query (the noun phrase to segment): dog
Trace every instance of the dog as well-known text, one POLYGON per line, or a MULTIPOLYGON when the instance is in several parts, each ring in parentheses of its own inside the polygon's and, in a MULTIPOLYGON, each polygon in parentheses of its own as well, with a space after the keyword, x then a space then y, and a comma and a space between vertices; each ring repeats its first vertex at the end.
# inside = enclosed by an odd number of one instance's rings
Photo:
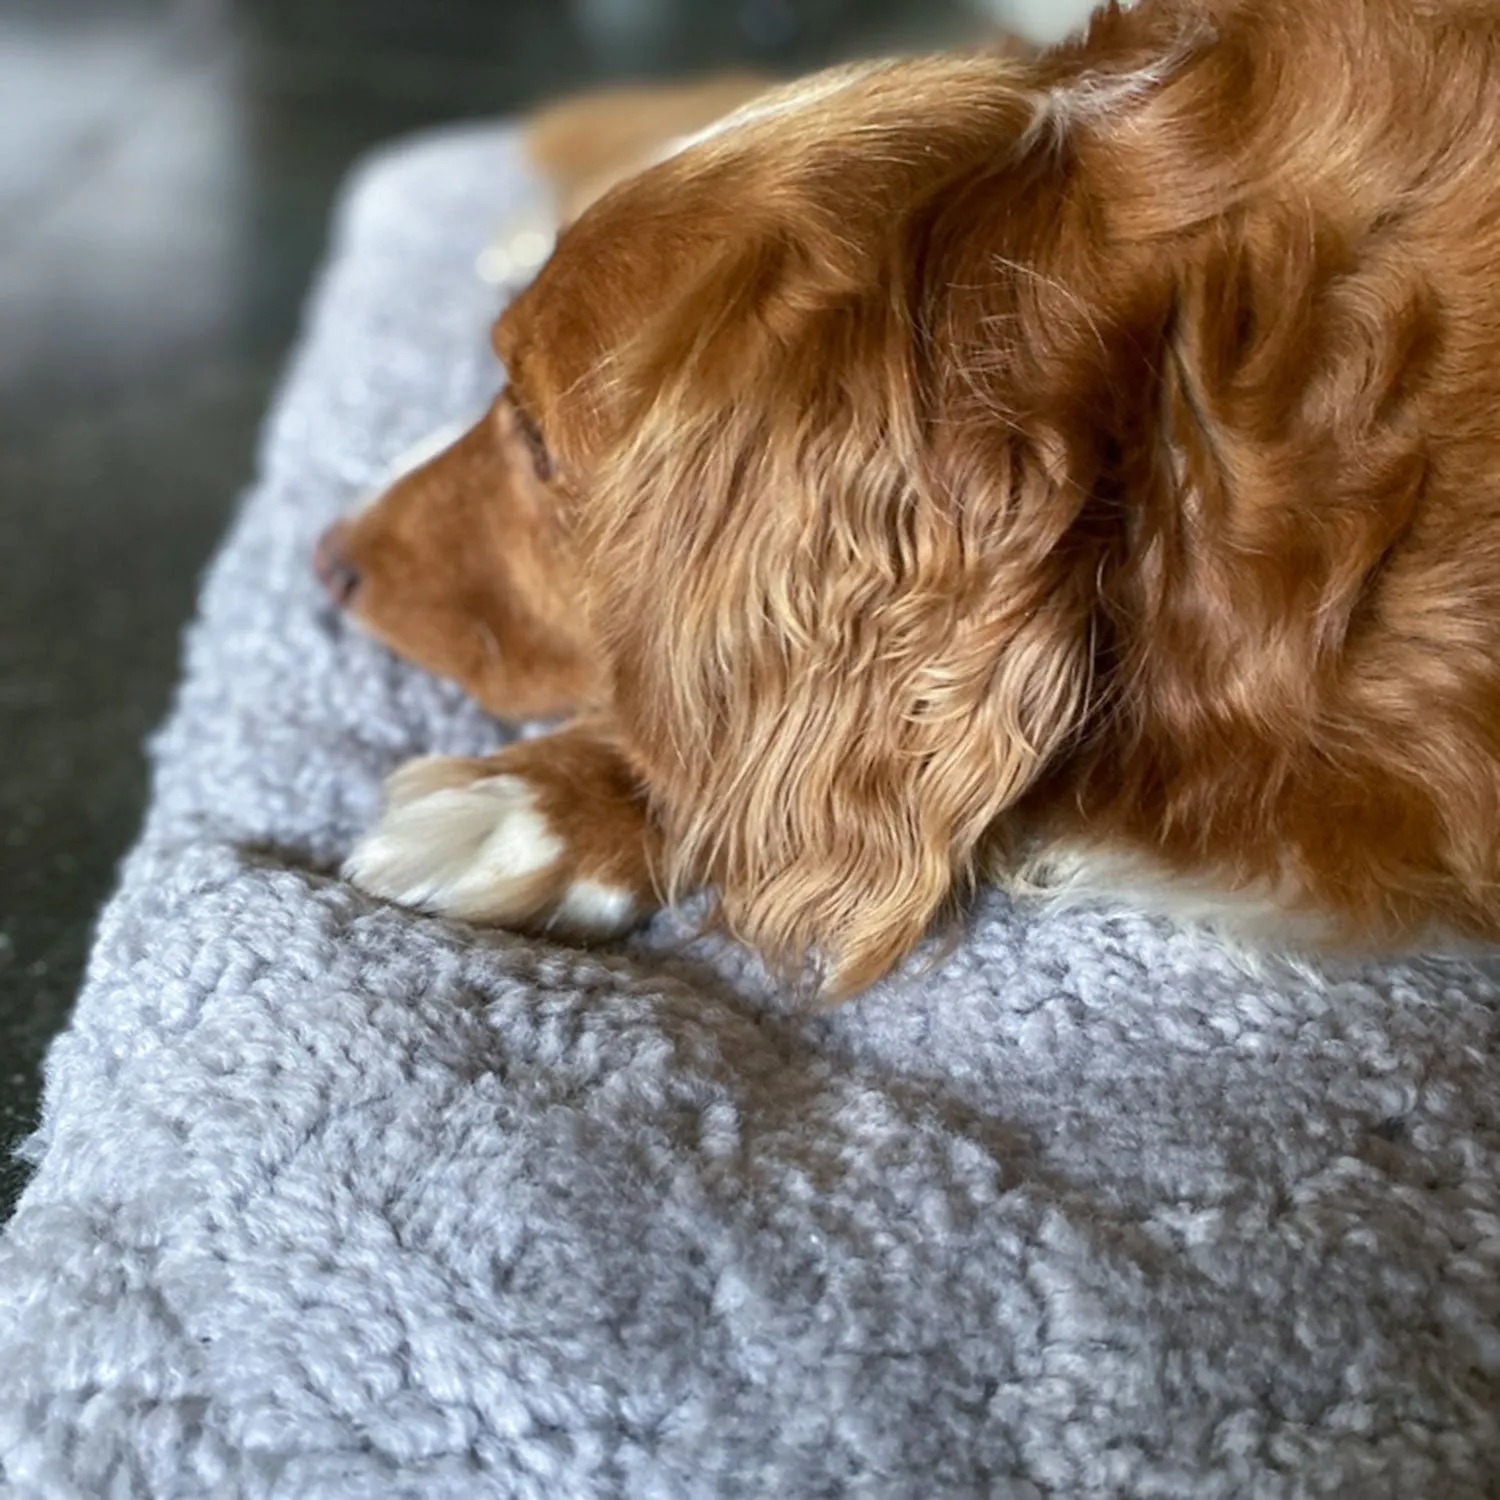
POLYGON ((508 383, 478 425, 322 541, 319 568, 340 603, 395 650, 460 683, 501 718, 562 717, 559 727, 481 759, 421 758, 395 772, 383 816, 347 861, 348 878, 377 896, 454 918, 588 938, 615 934, 686 892, 709 887, 728 932, 837 999, 892 969, 985 878, 1063 897, 1113 892, 1275 950, 1366 950, 1493 937, 1500 928, 1500 118, 1500 8, 1480 0, 1144 0, 1131 11, 1107 4, 1076 39, 1030 58, 1006 49, 847 66, 763 93, 601 189, 494 327, 508 383))

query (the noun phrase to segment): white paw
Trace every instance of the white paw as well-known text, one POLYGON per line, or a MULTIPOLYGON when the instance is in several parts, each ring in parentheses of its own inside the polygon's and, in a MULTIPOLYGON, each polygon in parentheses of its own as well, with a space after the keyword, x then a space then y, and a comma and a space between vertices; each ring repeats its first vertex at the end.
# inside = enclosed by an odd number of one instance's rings
POLYGON ((538 809, 532 787, 518 775, 485 773, 483 763, 448 757, 429 757, 403 765, 386 783, 386 808, 375 828, 358 843, 343 867, 343 876, 365 891, 407 907, 476 923, 529 928, 584 939, 608 938, 630 928, 639 913, 631 893, 579 875, 573 851, 538 809))

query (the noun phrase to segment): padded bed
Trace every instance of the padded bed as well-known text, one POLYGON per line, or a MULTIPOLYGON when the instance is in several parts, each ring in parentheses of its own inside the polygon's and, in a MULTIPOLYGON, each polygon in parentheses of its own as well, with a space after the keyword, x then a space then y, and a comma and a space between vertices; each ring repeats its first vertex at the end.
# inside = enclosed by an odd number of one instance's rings
POLYGON ((174 711, 153 745, 154 791, 143 831, 103 917, 75 1018, 51 1050, 33 1179, 0 1243, 0 1466, 15 1500, 122 1497, 901 1497, 1478 1497, 1500 1495, 1500 968, 1477 958, 1250 977, 1206 939, 1117 910, 1038 915, 986 894, 964 935, 840 1010, 804 1015, 742 954, 669 915, 626 943, 591 953, 439 922, 372 902, 336 879, 337 860, 377 810, 380 778, 410 753, 492 748, 504 733, 450 688, 395 660, 327 609, 308 565, 313 538, 413 441, 477 409, 498 380, 485 337, 498 295, 473 270, 487 241, 540 206, 510 130, 498 126, 424 137, 367 163, 348 190, 302 343, 264 433, 258 477, 205 581, 174 711))

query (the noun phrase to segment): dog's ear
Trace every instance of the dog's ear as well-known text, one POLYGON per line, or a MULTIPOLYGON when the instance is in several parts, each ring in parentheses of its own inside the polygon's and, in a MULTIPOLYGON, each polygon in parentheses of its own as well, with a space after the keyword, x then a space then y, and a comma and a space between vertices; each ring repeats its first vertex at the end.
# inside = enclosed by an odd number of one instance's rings
MULTIPOLYGON (((986 832, 1022 797, 1079 727, 1090 692, 1097 579, 1109 529, 1093 511, 1105 442, 1094 419, 1111 386, 1088 307, 1072 293, 1035 300, 1038 270, 1014 257, 1015 229, 975 262, 958 191, 854 247, 837 216, 740 248, 705 271, 663 324, 616 363, 616 389, 644 393, 620 424, 629 435, 596 475, 585 522, 593 618, 608 637, 615 703, 663 821, 675 885, 716 884, 729 928, 787 968, 813 957, 827 993, 850 993, 906 955, 973 872, 986 832), (1017 317, 1053 319, 1032 362, 1057 365, 1023 411, 997 408, 990 371, 1023 336, 1017 317), (983 299, 954 291, 968 275, 984 280, 983 299)), ((1029 184, 1014 184, 1020 213, 1029 184)))

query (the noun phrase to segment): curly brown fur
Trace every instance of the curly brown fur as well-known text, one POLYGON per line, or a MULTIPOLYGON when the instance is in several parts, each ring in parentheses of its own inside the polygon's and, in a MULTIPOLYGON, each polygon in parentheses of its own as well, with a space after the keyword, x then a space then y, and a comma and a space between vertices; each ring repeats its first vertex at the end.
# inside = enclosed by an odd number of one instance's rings
MULTIPOLYGON (((820 961, 833 993, 858 988, 897 962, 981 871, 1144 870, 1163 884, 1274 913, 1269 931, 1365 946, 1500 930, 1500 327, 1500 16, 1471 0, 1146 0, 1132 12, 1106 7, 1080 41, 1029 61, 995 52, 840 69, 765 96, 684 151, 614 189, 584 214, 495 330, 514 404, 547 454, 535 518, 519 522, 557 535, 558 572, 480 575, 466 609, 491 624, 502 659, 533 651, 538 631, 509 628, 502 610, 568 625, 547 638, 559 699, 586 702, 628 761, 656 832, 665 887, 716 886, 729 924, 776 962, 820 961)), ((403 524, 409 576, 436 578, 458 565, 418 500, 403 524)), ((470 683, 498 713, 528 708, 482 677, 428 649, 422 658, 470 683)), ((399 647, 422 623, 393 596, 379 604, 382 633, 399 647)), ((413 496, 468 484, 458 460, 439 459, 413 496)), ((355 539, 366 550, 397 523, 398 504, 355 539)))

